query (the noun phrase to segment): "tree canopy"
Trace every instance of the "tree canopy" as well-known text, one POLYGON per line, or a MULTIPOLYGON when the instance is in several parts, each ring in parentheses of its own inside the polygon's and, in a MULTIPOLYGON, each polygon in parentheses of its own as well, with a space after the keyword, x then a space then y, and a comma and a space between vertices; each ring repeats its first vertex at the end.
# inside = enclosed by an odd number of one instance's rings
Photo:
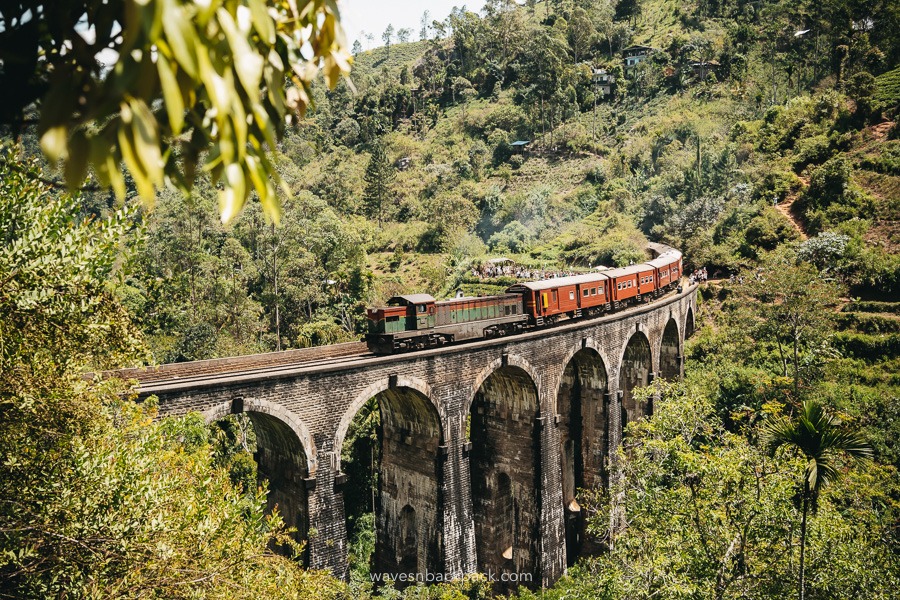
POLYGON ((183 0, 17 0, 0 7, 0 86, 5 90, 0 101, 0 123, 18 130, 36 118, 41 147, 50 160, 63 162, 66 182, 72 188, 81 187, 90 169, 102 185, 111 187, 121 199, 126 193, 125 168, 145 202, 153 202, 156 190, 168 182, 188 193, 199 165, 224 185, 218 194, 222 221, 231 221, 254 190, 271 218, 278 219, 279 211, 274 182, 281 181, 267 154, 284 132, 285 121, 296 113, 302 114, 312 102, 310 85, 321 69, 331 87, 349 70, 349 56, 335 3, 330 0, 212 0, 202 3, 183 0))

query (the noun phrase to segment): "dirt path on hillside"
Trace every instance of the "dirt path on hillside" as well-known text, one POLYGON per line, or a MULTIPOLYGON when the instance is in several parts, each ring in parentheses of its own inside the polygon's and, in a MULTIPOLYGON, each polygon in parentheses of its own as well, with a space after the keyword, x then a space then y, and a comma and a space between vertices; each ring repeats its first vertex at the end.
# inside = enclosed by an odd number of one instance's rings
MULTIPOLYGON (((775 208, 786 217, 795 229, 799 233, 802 240, 808 239, 808 235, 805 226, 793 213, 791 209, 801 192, 791 194, 783 201, 775 205, 775 208)), ((801 176, 800 178, 803 184, 803 189, 807 188, 809 184, 809 178, 801 176)))
POLYGON ((890 129, 895 125, 895 121, 884 121, 872 127, 871 130, 876 139, 882 140, 890 129))
POLYGON ((791 213, 791 208, 797 196, 793 196, 783 202, 776 205, 775 208, 787 218, 798 232, 802 240, 808 239, 808 235, 803 224, 791 213))

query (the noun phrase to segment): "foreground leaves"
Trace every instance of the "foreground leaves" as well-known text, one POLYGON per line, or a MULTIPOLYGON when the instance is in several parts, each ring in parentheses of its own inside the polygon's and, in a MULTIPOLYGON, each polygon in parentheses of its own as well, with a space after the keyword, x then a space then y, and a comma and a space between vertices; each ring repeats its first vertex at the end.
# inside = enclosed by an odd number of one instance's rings
POLYGON ((255 191, 270 217, 277 221, 280 212, 273 182, 279 183, 278 173, 266 155, 283 133, 286 118, 303 113, 311 103, 310 84, 321 71, 331 87, 349 70, 349 59, 336 5, 332 0, 211 0, 203 3, 186 0, 69 0, 49 3, 42 0, 26 0, 0 10, 0 45, 7 56, 0 72, 0 86, 13 92, 0 99, 0 124, 21 126, 29 106, 37 102, 41 148, 52 161, 63 161, 66 180, 71 188, 81 187, 90 167, 104 186, 111 187, 120 199, 126 195, 123 161, 143 201, 150 203, 166 180, 188 193, 205 151, 202 168, 223 184, 219 197, 221 219, 228 223, 255 191), (103 65, 112 58, 112 69, 103 65))

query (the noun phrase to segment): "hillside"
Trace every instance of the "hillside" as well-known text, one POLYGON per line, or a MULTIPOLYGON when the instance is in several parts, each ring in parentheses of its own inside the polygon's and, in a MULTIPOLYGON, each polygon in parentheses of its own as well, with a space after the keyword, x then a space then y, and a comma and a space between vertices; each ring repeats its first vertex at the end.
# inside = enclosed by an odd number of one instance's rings
POLYGON ((291 226, 266 233, 261 213, 252 206, 228 232, 206 214, 201 191, 195 223, 172 223, 180 198, 164 194, 149 222, 148 252, 154 257, 130 283, 129 302, 142 307, 160 294, 175 301, 143 322, 160 359, 260 350, 350 339, 360 334, 362 308, 400 291, 423 291, 442 297, 467 284, 487 292, 503 285, 466 280, 471 267, 492 256, 508 256, 528 268, 566 270, 639 261, 646 240, 662 241, 683 249, 690 269, 703 266, 720 278, 738 272, 781 243, 831 231, 843 241, 839 269, 857 295, 888 296, 898 293, 897 224, 897 41, 880 30, 898 17, 887 9, 874 31, 859 31, 855 25, 868 9, 833 7, 814 19, 789 3, 698 3, 646 0, 639 3, 542 3, 514 8, 491 2, 483 15, 456 10, 442 26, 447 36, 358 52, 350 79, 331 91, 321 86, 314 90, 315 108, 289 134, 279 151, 280 170, 292 191, 283 201, 291 226), (220 269, 226 246, 249 264, 239 272, 229 312, 218 308, 217 278, 236 279, 220 269), (849 48, 841 62, 809 52, 817 46, 849 48), (193 239, 201 243, 188 260, 169 251, 193 239), (323 219, 330 234, 323 240, 295 236, 287 231, 322 231, 323 219), (821 33, 814 39, 793 34, 814 23, 821 33), (641 44, 652 48, 635 60, 625 57, 641 44), (177 350, 186 336, 204 348, 177 350), (508 145, 517 139, 530 142, 522 153, 508 145), (612 81, 594 83, 595 71, 603 71, 612 81))
MULTIPOLYGON (((700 286, 696 332, 677 349, 686 371, 678 382, 648 375, 634 393, 648 413, 623 427, 623 445, 604 457, 612 475, 606 487, 573 490, 565 505, 582 513, 589 548, 551 590, 517 590, 520 599, 795 598, 798 586, 814 598, 893 599, 900 584, 900 36, 900 3, 887 1, 701 0, 488 0, 479 13, 457 9, 424 40, 357 52, 350 77, 332 88, 315 81, 310 110, 292 123, 270 155, 283 181, 280 221, 273 223, 254 198, 228 226, 220 221, 216 185, 202 173, 188 198, 171 186, 160 191, 153 207, 141 202, 131 179, 125 202, 92 185, 73 195, 55 185, 29 124, 21 138, 7 141, 22 163, 0 162, 0 223, 4 224, 0 271, 0 423, 0 447, 12 449, 0 477, 5 496, 0 578, 28 583, 24 597, 418 598, 491 599, 491 585, 482 574, 445 586, 375 589, 371 577, 376 536, 385 534, 378 501, 383 435, 380 402, 374 398, 358 411, 340 449, 325 441, 318 455, 340 452, 351 581, 301 567, 303 552, 272 507, 253 455, 264 450, 245 414, 207 424, 201 415, 156 420, 155 403, 123 401, 127 388, 83 377, 107 368, 206 359, 360 340, 367 327, 365 309, 400 293, 426 292, 439 298, 499 293, 519 279, 641 262, 648 242, 663 242, 683 251, 686 272, 705 267, 711 281, 700 286), (489 260, 504 257, 517 265, 506 273, 491 271, 489 260)), ((576 383, 566 419, 581 419, 581 383, 576 383)), ((522 491, 509 484, 510 511, 522 491)))

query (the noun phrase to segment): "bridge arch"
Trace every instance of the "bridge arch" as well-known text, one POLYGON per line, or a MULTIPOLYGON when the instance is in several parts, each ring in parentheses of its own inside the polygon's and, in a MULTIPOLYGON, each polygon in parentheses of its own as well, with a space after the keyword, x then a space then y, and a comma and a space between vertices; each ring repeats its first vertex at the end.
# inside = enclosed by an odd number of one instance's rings
MULTIPOLYGON (((478 378, 479 383, 470 403, 468 452, 472 497, 477 563, 479 572, 531 574, 533 582, 539 582, 540 524, 541 419, 539 385, 526 365, 514 364, 513 356, 499 362, 487 376, 478 378)), ((513 589, 501 583, 494 588, 500 592, 513 589)))
POLYGON ((576 498, 577 490, 602 486, 606 488, 608 481, 607 465, 609 442, 609 376, 605 360, 597 348, 586 342, 572 353, 566 361, 555 399, 560 440, 563 508, 565 517, 565 535, 567 563, 571 566, 583 550, 592 545, 585 537, 585 515, 576 498))
POLYGON ((689 306, 686 313, 684 329, 684 339, 687 339, 691 337, 695 331, 696 325, 695 321, 695 317, 693 307, 689 306))
MULTIPOLYGON (((307 540, 310 521, 309 484, 316 469, 315 448, 307 427, 296 415, 287 409, 265 400, 251 397, 243 398, 238 397, 228 402, 220 403, 202 414, 207 422, 212 423, 232 414, 246 414, 252 423, 257 442, 254 457, 257 467, 258 479, 268 481, 267 512, 273 511, 276 506, 286 525, 296 529, 294 536, 298 542, 307 540)), ((309 565, 308 549, 303 561, 309 565)))
POLYGON ((620 362, 618 388, 621 395, 621 426, 623 431, 627 424, 651 413, 653 407, 648 404, 639 404, 634 397, 633 392, 635 388, 649 385, 653 365, 651 345, 647 336, 641 329, 637 329, 629 338, 620 355, 620 362))
POLYGON ((317 469, 317 451, 308 427, 299 416, 283 406, 261 399, 253 397, 237 397, 232 400, 218 404, 202 413, 207 423, 212 423, 230 414, 247 413, 256 413, 268 415, 285 423, 298 438, 303 449, 310 474, 314 475, 317 469))
MULTIPOLYGON (((371 450, 371 465, 365 456, 365 464, 356 465, 352 462, 345 465, 351 480, 370 467, 378 489, 368 504, 364 490, 356 489, 340 495, 346 515, 374 511, 375 547, 371 568, 378 573, 440 572, 444 557, 441 536, 443 501, 440 493, 443 476, 442 454, 440 448, 444 441, 443 421, 427 384, 415 378, 389 377, 373 383, 359 394, 343 416, 335 437, 336 453, 353 449, 344 445, 355 416, 368 406, 366 415, 373 419, 376 440, 367 441, 371 450)), ((363 487, 370 485, 367 480, 345 483, 363 487)))
POLYGON ((670 318, 667 323, 661 337, 658 353, 659 359, 659 372, 661 377, 670 380, 675 380, 680 378, 681 372, 680 364, 681 356, 681 346, 678 325, 674 318, 670 318))
POLYGON ((515 367, 525 372, 528 376, 535 387, 538 391, 538 400, 540 400, 541 378, 540 372, 530 364, 528 360, 516 354, 505 354, 502 356, 492 361, 480 371, 473 384, 468 395, 468 403, 464 408, 466 412, 470 412, 472 405, 478 392, 482 387, 485 381, 500 369, 506 367, 515 367))
MULTIPOLYGON (((340 453, 348 430, 354 418, 362 407, 369 401, 377 395, 394 387, 399 388, 407 388, 418 392, 425 397, 441 418, 440 422, 444 422, 441 406, 435 399, 430 385, 420 379, 413 377, 398 376, 394 379, 390 377, 381 378, 372 383, 359 393, 344 412, 337 428, 334 439, 334 446, 337 463, 334 465, 336 470, 340 471, 340 453)), ((446 433, 442 431, 442 437, 446 437, 446 433)))

